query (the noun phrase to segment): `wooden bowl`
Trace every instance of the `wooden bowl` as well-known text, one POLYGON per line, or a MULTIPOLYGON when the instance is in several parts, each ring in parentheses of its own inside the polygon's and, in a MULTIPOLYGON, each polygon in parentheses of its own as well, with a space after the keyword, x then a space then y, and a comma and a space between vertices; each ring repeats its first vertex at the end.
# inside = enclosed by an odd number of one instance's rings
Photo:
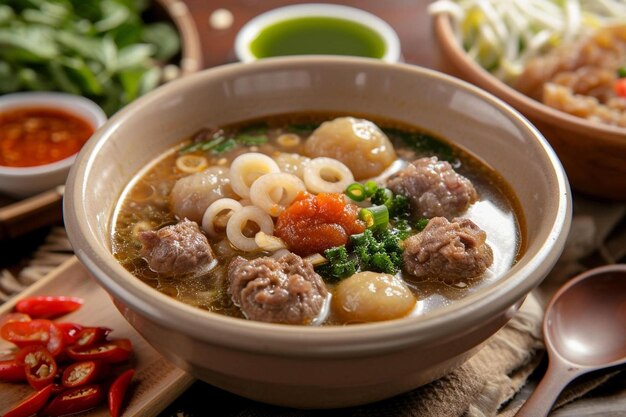
POLYGON ((504 83, 484 69, 465 52, 455 37, 449 17, 445 15, 439 15, 434 18, 434 26, 437 40, 442 52, 442 58, 454 74, 490 92, 510 104, 526 116, 544 135, 556 152, 564 167, 571 185, 575 191, 591 196, 613 200, 626 201, 626 129, 592 122, 554 109, 523 94, 504 83))
POLYGON ((181 70, 181 75, 188 75, 197 71, 203 68, 203 56, 201 44, 198 32, 193 18, 186 4, 180 0, 155 0, 155 6, 148 12, 152 13, 156 20, 170 20, 175 26, 180 36, 181 42, 181 49, 179 65, 181 70))

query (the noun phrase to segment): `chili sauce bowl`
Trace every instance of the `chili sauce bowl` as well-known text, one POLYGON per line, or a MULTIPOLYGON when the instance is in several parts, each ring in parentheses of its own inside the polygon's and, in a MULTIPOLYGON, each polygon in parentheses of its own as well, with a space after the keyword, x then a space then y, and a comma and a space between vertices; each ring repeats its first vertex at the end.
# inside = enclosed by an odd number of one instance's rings
POLYGON ((375 58, 390 62, 397 62, 401 60, 401 51, 399 38, 392 27, 379 17, 360 9, 342 5, 313 3, 286 6, 274 9, 257 16, 245 24, 238 33, 235 40, 235 54, 240 62, 250 62, 263 58, 291 55, 345 55, 375 58))
POLYGON ((204 381, 237 394, 268 403, 301 408, 329 408, 359 405, 394 396, 435 380, 459 366, 514 315, 527 294, 541 282, 558 259, 566 240, 571 218, 571 202, 568 182, 557 156, 536 128, 510 106, 472 85, 437 72, 403 64, 391 64, 373 59, 317 56, 263 59, 249 64, 234 64, 213 68, 173 82, 137 100, 112 117, 83 148, 71 170, 64 199, 65 226, 77 256, 112 297, 118 309, 143 337, 171 362, 204 381), (367 115, 415 126, 437 134, 481 158, 508 182, 519 201, 523 219, 520 228, 525 243, 515 264, 499 278, 463 298, 428 313, 381 322, 341 326, 297 326, 257 322, 217 314, 176 301, 135 277, 113 257, 111 245, 113 214, 126 185, 155 158, 204 126, 218 126, 275 115, 310 111, 367 115))
MULTIPOLYGON (((4 123, 3 114, 10 114, 11 112, 38 109, 70 115, 83 121, 94 131, 106 121, 106 116, 99 106, 87 98, 59 92, 24 92, 5 95, 0 98, 0 124, 4 123)), ((39 165, 29 166, 10 166, 0 165, 0 192, 13 197, 21 198, 30 196, 48 190, 65 183, 70 168, 76 157, 77 151, 71 155, 55 161, 39 165)), ((32 157, 33 150, 28 151, 32 157)))

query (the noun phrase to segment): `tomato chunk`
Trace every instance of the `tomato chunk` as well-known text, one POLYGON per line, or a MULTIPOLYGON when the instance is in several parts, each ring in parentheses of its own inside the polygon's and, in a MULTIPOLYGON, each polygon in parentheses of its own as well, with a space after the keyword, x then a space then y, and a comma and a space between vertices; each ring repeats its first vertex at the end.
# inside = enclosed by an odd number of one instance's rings
POLYGON ((617 95, 621 97, 626 97, 626 78, 620 78, 615 81, 614 88, 614 90, 617 95))
POLYGON ((83 299, 77 297, 57 296, 34 296, 21 299, 15 306, 16 311, 27 314, 34 318, 55 318, 77 310, 84 303, 83 299))
POLYGON ((16 356, 16 362, 23 364, 26 377, 26 379, 31 386, 36 389, 41 389, 48 385, 51 385, 57 372, 57 364, 53 357, 45 347, 36 345, 34 346, 28 346, 20 350, 16 356))
POLYGON ((275 235, 281 238, 287 245, 290 250, 302 256, 318 253, 322 253, 325 249, 346 244, 350 235, 360 233, 365 230, 365 223, 358 218, 359 207, 351 203, 347 203, 344 195, 337 193, 321 193, 317 195, 306 193, 300 193, 296 199, 278 218, 275 230, 275 235))
POLYGON ((32 394, 19 403, 5 414, 3 417, 28 417, 38 412, 47 403, 52 391, 52 385, 49 385, 32 394))
POLYGON ((120 375, 119 375, 112 384, 108 393, 108 404, 111 417, 118 417, 122 408, 124 399, 128 390, 128 387, 135 373, 134 369, 129 369, 120 375))

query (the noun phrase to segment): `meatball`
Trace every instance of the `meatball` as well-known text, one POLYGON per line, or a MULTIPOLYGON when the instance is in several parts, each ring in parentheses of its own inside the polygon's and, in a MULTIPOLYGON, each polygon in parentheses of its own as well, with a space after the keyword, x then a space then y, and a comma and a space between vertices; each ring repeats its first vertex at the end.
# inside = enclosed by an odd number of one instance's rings
POLYGON ((198 223, 202 221, 203 214, 209 205, 218 199, 223 197, 232 198, 237 197, 230 187, 229 172, 228 168, 220 167, 213 167, 204 171, 184 177, 178 180, 174 186, 170 195, 170 204, 173 212, 178 218, 182 219, 187 218, 198 223))
POLYGON ((320 276, 315 272, 311 263, 292 253, 288 253, 277 258, 267 257, 260 257, 249 261, 239 256, 231 262, 228 273, 229 283, 229 292, 235 305, 239 306, 247 319, 259 321, 288 324, 309 324, 319 317, 324 309, 328 296, 328 292, 320 276))
POLYGON ((339 318, 345 323, 370 322, 388 320, 404 317, 413 309, 416 303, 416 298, 401 278, 393 275, 367 271, 355 274, 341 281, 334 290, 333 301, 334 310, 339 318))
POLYGON ((426 279, 430 278, 449 283, 474 280, 483 274, 493 261, 493 253, 491 248, 486 242, 486 233, 470 220, 457 218, 450 222, 445 217, 436 217, 431 219, 423 231, 405 240, 403 258, 405 271, 416 277, 426 279))
POLYGON ((348 117, 343 117, 322 123, 310 136, 305 145, 305 153, 311 157, 329 157, 339 160, 351 170, 355 179, 360 180, 374 177, 382 173, 396 158, 396 154, 392 144, 385 134, 373 123, 367 120, 348 117))
POLYGON ((192 273, 202 272, 211 268, 214 264, 215 257, 208 241, 195 222, 186 219, 177 224, 164 227, 157 231, 144 231, 139 234, 139 239, 142 244, 141 255, 146 259, 151 270, 166 276, 184 275, 192 273))
POLYGON ((439 161, 437 157, 427 157, 418 159, 389 179, 387 185, 394 193, 403 195, 409 198, 411 211, 414 218, 429 218, 437 216, 445 217, 449 219, 464 212, 473 203, 477 200, 478 196, 476 191, 470 180, 455 172, 451 165, 445 161, 439 161))

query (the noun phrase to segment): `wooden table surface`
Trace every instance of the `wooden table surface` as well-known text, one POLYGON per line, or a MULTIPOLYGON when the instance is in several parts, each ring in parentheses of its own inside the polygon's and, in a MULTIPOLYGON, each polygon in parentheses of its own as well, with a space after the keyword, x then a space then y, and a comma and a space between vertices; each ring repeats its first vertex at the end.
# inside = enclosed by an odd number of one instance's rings
MULTIPOLYGON (((233 50, 234 39, 239 29, 248 21, 260 13, 282 6, 301 2, 291 0, 265 0, 261 1, 249 0, 231 0, 227 1, 207 0, 183 0, 188 6, 194 18, 200 37, 204 54, 204 67, 210 67, 235 61, 233 50), (212 13, 221 8, 229 10, 234 18, 232 25, 226 29, 214 29, 209 23, 212 13)), ((401 41, 403 56, 406 62, 437 69, 440 65, 431 30, 431 26, 426 10, 429 0, 354 0, 350 1, 338 0, 331 3, 353 6, 371 12, 389 23, 396 31, 401 41)), ((322 0, 317 3, 330 3, 322 0)))
MULTIPOLYGON (((265 11, 288 4, 303 3, 291 0, 231 0, 227 1, 209 0, 181 0, 186 3, 194 18, 201 41, 204 58, 204 69, 235 61, 233 46, 236 33, 248 20, 265 11), (212 14, 218 9, 225 9, 232 13, 233 19, 232 25, 223 29, 217 29, 211 26, 210 21, 212 14)), ((429 0, 336 0, 331 3, 350 5, 369 11, 387 21, 396 31, 401 41, 401 50, 405 62, 452 73, 451 69, 443 66, 443 62, 438 52, 430 20, 426 11, 429 0)), ((241 404, 254 404, 249 401, 223 391, 201 382, 197 382, 185 393, 161 413, 159 417, 225 416, 241 416, 236 412, 247 409, 241 404), (228 406, 238 405, 229 410, 228 406)), ((18 239, 0 242, 0 251, 3 255, 0 261, 0 267, 5 267, 22 254, 29 252, 42 243, 46 230, 31 233, 18 239)), ((622 414, 607 414, 602 404, 607 402, 602 398, 586 403, 585 407, 566 407, 553 414, 560 417, 589 416, 613 416, 626 415, 626 411, 622 414)), ((606 389, 611 390, 621 390, 626 383, 623 372, 622 377, 606 389)), ((268 407, 266 415, 284 417, 297 415, 287 411, 279 413, 268 407)), ((623 396, 612 400, 615 405, 619 402, 626 408, 626 400, 623 396)), ((305 413, 308 417, 314 414, 305 413)))

